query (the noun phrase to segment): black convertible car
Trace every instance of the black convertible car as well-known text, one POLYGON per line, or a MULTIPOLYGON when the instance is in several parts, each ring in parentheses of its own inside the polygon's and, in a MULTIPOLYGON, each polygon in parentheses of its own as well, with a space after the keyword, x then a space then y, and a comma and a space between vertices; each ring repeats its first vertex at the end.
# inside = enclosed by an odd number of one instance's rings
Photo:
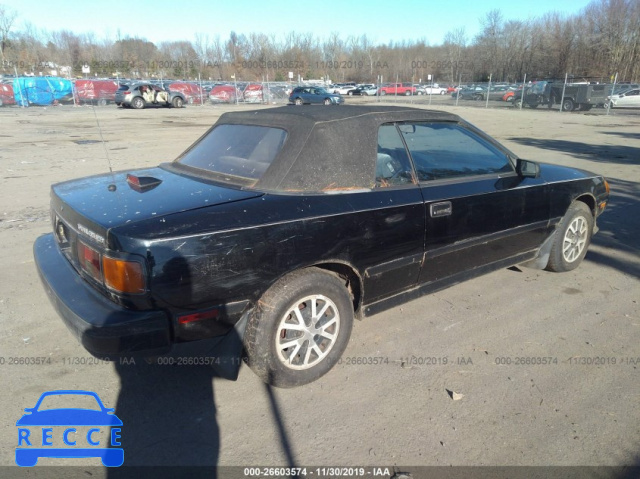
POLYGON ((132 354, 155 355, 169 352, 174 344, 227 335, 241 338, 248 363, 259 376, 275 386, 289 387, 308 383, 328 372, 347 346, 354 320, 473 277, 518 263, 559 272, 575 269, 585 256, 598 217, 605 208, 610 188, 603 177, 579 170, 521 159, 457 116, 443 112, 387 106, 352 106, 336 109, 284 107, 228 113, 175 161, 154 168, 90 177, 53 185, 51 195, 53 233, 38 238, 33 248, 40 275, 56 309, 87 350, 96 356, 111 358, 132 354))

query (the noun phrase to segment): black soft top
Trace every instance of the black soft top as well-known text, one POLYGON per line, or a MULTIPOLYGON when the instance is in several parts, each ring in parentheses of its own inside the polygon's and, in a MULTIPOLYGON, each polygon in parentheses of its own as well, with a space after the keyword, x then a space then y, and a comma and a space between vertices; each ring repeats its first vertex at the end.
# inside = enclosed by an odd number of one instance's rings
POLYGON ((224 113, 214 125, 229 124, 265 126, 281 128, 288 132, 287 139, 281 151, 256 185, 256 189, 285 191, 318 192, 330 190, 347 190, 371 188, 375 185, 375 172, 377 153, 378 126, 387 123, 409 121, 441 121, 462 122, 459 116, 444 112, 406 107, 384 106, 337 106, 333 107, 319 106, 286 106, 252 111, 224 113))

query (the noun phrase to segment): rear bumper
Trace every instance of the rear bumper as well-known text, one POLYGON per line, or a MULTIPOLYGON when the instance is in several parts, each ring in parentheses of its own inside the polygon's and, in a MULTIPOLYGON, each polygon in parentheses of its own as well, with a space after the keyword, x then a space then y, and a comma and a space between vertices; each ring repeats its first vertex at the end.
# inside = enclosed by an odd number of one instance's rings
POLYGON ((133 354, 157 355, 168 352, 171 347, 170 320, 164 311, 135 311, 122 308, 97 292, 81 278, 59 249, 52 234, 48 234, 38 238, 34 244, 34 257, 40 277, 51 302, 66 325, 92 355, 103 358, 114 359, 133 354))

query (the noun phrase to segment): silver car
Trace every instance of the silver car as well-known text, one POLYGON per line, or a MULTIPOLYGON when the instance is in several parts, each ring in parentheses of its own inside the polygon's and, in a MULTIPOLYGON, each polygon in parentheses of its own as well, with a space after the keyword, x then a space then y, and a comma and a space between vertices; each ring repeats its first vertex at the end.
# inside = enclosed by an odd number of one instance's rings
POLYGON ((128 84, 121 84, 115 95, 115 102, 118 106, 129 107, 136 109, 142 109, 148 107, 159 107, 159 106, 180 108, 184 106, 186 102, 186 98, 181 92, 166 90, 157 85, 147 82, 136 82, 128 84))

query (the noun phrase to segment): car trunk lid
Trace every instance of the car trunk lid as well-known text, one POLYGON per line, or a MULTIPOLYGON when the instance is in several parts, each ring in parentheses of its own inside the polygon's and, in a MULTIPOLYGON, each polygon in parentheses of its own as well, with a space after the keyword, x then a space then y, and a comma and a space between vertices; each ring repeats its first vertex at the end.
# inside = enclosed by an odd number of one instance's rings
POLYGON ((199 178, 183 176, 159 167, 148 169, 114 173, 73 180, 52 186, 51 208, 53 227, 61 244, 71 236, 79 235, 87 239, 93 244, 104 248, 109 247, 108 231, 118 226, 190 210, 223 204, 261 196, 260 192, 248 191, 221 186, 199 178))

